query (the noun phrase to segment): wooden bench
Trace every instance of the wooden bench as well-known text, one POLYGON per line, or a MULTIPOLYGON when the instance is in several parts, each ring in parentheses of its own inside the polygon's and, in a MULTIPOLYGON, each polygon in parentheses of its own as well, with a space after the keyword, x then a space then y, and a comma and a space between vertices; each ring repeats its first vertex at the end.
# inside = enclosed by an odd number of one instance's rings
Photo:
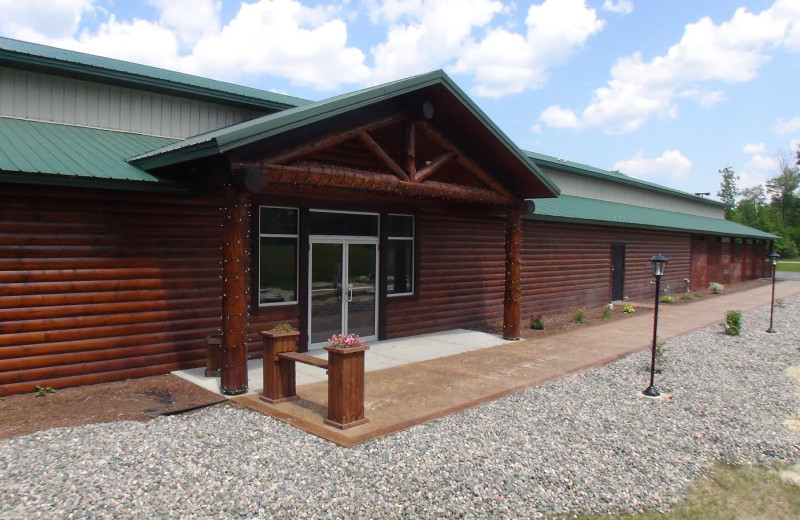
POLYGON ((313 366, 327 370, 329 365, 328 360, 302 353, 296 352, 281 352, 277 354, 277 360, 288 360, 313 366))
POLYGON ((364 355, 369 346, 344 349, 325 347, 328 354, 328 360, 295 351, 299 331, 283 333, 260 332, 263 342, 263 370, 264 390, 260 398, 265 401, 274 404, 283 402, 296 398, 296 374, 295 363, 302 363, 326 370, 328 377, 328 411, 323 423, 343 429, 367 423, 368 419, 364 418, 364 355))

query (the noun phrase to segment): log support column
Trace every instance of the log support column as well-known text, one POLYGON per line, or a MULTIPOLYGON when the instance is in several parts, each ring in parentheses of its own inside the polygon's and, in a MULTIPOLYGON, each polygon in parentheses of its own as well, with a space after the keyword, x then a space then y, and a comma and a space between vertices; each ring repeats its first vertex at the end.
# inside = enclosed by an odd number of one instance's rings
POLYGON ((222 337, 221 392, 227 395, 237 395, 248 391, 247 360, 247 279, 246 272, 248 260, 246 248, 249 194, 240 192, 234 186, 225 186, 225 204, 222 234, 223 240, 223 287, 222 310, 222 337))
POLYGON ((509 210, 506 220, 505 269, 505 290, 503 320, 503 339, 520 339, 521 303, 521 264, 522 242, 522 222, 521 217, 524 207, 524 200, 522 204, 518 203, 513 205, 509 210))

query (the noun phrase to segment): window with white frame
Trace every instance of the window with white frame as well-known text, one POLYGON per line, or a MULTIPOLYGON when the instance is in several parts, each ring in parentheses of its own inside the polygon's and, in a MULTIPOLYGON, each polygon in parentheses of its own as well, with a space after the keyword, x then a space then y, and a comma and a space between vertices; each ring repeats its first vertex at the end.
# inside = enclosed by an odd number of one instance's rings
POLYGON ((290 304, 297 303, 298 287, 299 214, 298 208, 263 206, 259 207, 259 306, 266 306, 290 304))
POLYGON ((414 219, 413 215, 388 214, 386 221, 388 241, 387 262, 387 296, 409 295, 414 293, 414 219))

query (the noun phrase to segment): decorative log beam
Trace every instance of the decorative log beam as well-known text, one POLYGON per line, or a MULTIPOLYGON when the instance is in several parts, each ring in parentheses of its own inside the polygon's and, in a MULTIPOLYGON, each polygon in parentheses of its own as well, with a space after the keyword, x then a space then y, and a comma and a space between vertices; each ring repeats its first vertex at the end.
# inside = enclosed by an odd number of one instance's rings
POLYGON ((427 121, 417 121, 414 126, 418 127, 426 136, 442 148, 448 150, 456 152, 456 159, 460 165, 492 189, 510 198, 513 194, 493 178, 478 165, 464 154, 448 139, 444 136, 427 121))
MULTIPOLYGON (((290 166, 265 164, 261 166, 267 182, 286 185, 302 185, 316 187, 334 187, 348 189, 356 189, 433 199, 449 200, 506 207, 512 205, 513 199, 487 189, 430 181, 423 183, 404 181, 390 174, 365 171, 326 165, 294 165, 290 166)), ((245 163, 239 167, 248 167, 245 163)))
POLYGON ((248 263, 246 252, 248 195, 237 191, 235 187, 229 185, 224 188, 225 204, 222 232, 223 246, 223 258, 222 341, 221 392, 227 395, 236 395, 248 391, 247 356, 247 286, 246 267, 248 263))
POLYGON ((415 181, 421 183, 439 169, 446 162, 457 155, 451 151, 440 155, 424 167, 417 172, 415 181))
POLYGON ((410 122, 406 125, 405 132, 404 153, 405 169, 411 181, 416 181, 416 147, 415 126, 413 122, 410 122))
POLYGON ((503 339, 519 339, 520 335, 521 305, 521 264, 522 242, 522 224, 521 215, 527 207, 524 202, 517 200, 509 211, 506 218, 505 272, 505 290, 503 320, 503 339))
POLYGON ((388 154, 367 132, 360 132, 359 137, 364 144, 379 157, 396 176, 403 180, 409 180, 408 176, 402 169, 388 154))
POLYGON ((381 128, 403 120, 407 118, 407 114, 395 114, 346 131, 334 131, 327 134, 316 140, 309 142, 305 142, 264 159, 265 163, 277 164, 286 162, 322 149, 334 146, 350 139, 357 137, 363 133, 381 128))

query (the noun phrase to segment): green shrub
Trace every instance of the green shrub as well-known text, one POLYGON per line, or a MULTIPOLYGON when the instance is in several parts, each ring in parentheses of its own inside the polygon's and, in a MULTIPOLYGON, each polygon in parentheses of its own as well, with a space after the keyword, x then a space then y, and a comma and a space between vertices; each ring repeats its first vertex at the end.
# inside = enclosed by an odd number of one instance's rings
POLYGON ((544 322, 544 315, 540 312, 530 319, 530 328, 534 330, 544 330, 545 327, 544 322))
POLYGON ((793 258, 797 257, 800 252, 798 251, 798 247, 792 239, 788 238, 780 238, 775 243, 775 251, 780 254, 782 258, 793 258))
POLYGON ((622 312, 625 313, 635 313, 635 308, 631 305, 624 305, 622 309, 622 312))
POLYGON ((665 303, 672 303, 674 302, 674 298, 672 296, 666 295, 661 297, 660 302, 665 303))
POLYGON ((610 318, 613 314, 613 304, 609 304, 604 307, 602 314, 602 318, 610 318))
POLYGON ((271 330, 270 328, 269 332, 274 333, 284 333, 291 332, 295 330, 290 324, 286 323, 282 323, 277 325, 275 325, 271 330))
POLYGON ((696 291, 694 294, 695 297, 697 298, 701 298, 703 295, 704 294, 700 291, 696 291))
POLYGON ((577 309, 575 313, 573 315, 572 319, 574 323, 583 323, 585 320, 585 312, 586 314, 585 308, 582 307, 577 309))
POLYGON ((724 285, 716 282, 711 282, 708 287, 713 293, 718 294, 722 294, 724 291, 724 285))
POLYGON ((733 336, 737 336, 740 335, 742 326, 742 315, 741 311, 735 310, 731 310, 726 313, 726 321, 721 324, 726 334, 733 336))
POLYGON ((687 301, 692 300, 692 295, 687 293, 685 293, 681 296, 681 300, 683 301, 687 301))
POLYGON ((656 344, 655 355, 655 372, 661 373, 663 370, 667 360, 666 342, 657 340, 656 344))
POLYGON ((56 391, 52 387, 46 386, 36 385, 35 388, 35 397, 42 397, 49 393, 55 393, 56 391))

